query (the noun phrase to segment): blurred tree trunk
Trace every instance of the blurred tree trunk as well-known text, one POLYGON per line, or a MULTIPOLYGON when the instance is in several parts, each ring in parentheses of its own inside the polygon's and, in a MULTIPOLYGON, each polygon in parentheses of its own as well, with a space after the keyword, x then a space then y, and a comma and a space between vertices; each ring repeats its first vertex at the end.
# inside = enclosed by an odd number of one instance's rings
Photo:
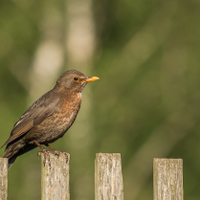
MULTIPOLYGON (((91 116, 91 100, 90 89, 89 85, 84 89, 83 94, 83 100, 81 109, 75 124, 69 131, 70 132, 66 138, 65 136, 66 147, 67 151, 72 152, 71 172, 70 170, 71 178, 71 184, 72 182, 71 193, 72 199, 81 200, 86 200, 94 198, 92 190, 93 186, 93 174, 91 169, 88 176, 87 169, 90 168, 93 163, 94 162, 90 163, 93 158, 90 157, 91 153, 90 148, 93 133, 92 129, 91 116)), ((95 46, 95 32, 94 21, 92 11, 92 0, 67 0, 66 3, 66 40, 65 44, 66 50, 66 57, 67 69, 74 69, 79 70, 87 76, 93 75, 90 71, 92 64, 95 46)))
POLYGON ((40 22, 39 26, 41 27, 41 31, 42 35, 40 43, 37 48, 33 62, 32 68, 30 71, 30 94, 29 103, 34 101, 41 95, 51 89, 55 81, 59 76, 64 61, 63 44, 63 36, 62 38, 63 32, 62 23, 63 21, 62 16, 59 10, 59 4, 55 5, 55 2, 51 2, 45 1, 43 4, 43 17, 40 22))

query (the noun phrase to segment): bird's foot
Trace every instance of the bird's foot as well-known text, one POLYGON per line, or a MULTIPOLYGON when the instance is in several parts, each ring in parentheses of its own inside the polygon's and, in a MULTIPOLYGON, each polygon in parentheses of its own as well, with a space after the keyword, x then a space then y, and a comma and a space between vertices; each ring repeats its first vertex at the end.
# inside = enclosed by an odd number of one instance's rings
POLYGON ((66 164, 68 161, 68 153, 66 152, 61 151, 60 153, 64 154, 66 160, 66 164))
POLYGON ((44 167, 46 163, 46 158, 49 162, 49 166, 51 170, 51 163, 49 153, 38 141, 34 140, 33 141, 41 150, 42 151, 38 152, 37 157, 39 154, 40 156, 42 152, 44 156, 43 163, 44 167))
POLYGON ((51 153, 58 156, 59 159, 60 153, 64 154, 66 159, 66 164, 68 161, 68 153, 61 151, 59 151, 55 149, 48 144, 45 144, 48 148, 52 150, 50 153, 51 153))
POLYGON ((59 158, 61 152, 57 150, 53 150, 55 151, 51 151, 49 152, 55 155, 59 158))
POLYGON ((68 153, 66 152, 56 150, 52 151, 49 152, 55 155, 58 156, 59 159, 60 154, 64 154, 66 161, 67 164, 68 160, 68 153))
POLYGON ((47 151, 46 149, 42 149, 42 151, 39 151, 37 154, 37 156, 41 155, 43 152, 44 157, 43 162, 44 167, 46 164, 46 160, 48 160, 50 169, 51 169, 51 163, 49 153, 53 154, 57 156, 59 159, 60 154, 64 154, 66 161, 67 164, 68 160, 68 153, 66 152, 56 150, 54 151, 47 151))
POLYGON ((48 151, 44 148, 45 149, 41 149, 43 150, 39 152, 38 151, 37 156, 42 154, 40 153, 43 153, 44 157, 43 162, 44 167, 46 164, 46 160, 48 160, 50 169, 51 169, 51 163, 49 153, 52 153, 48 151))

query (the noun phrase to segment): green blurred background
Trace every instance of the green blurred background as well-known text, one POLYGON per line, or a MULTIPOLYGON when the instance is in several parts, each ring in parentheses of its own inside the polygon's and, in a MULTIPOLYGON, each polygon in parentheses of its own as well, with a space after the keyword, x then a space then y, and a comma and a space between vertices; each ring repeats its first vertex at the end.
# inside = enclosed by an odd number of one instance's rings
MULTIPOLYGON (((75 123, 63 138, 51 145, 59 150, 67 151, 71 154, 70 169, 70 184, 71 200, 85 200, 94 199, 94 164, 95 154, 99 152, 112 153, 117 152, 122 154, 125 200, 148 200, 153 199, 152 170, 153 158, 182 158, 184 163, 184 199, 199 200, 200 196, 199 186, 200 182, 200 86, 200 0, 194 0, 122 0, 70 0, 66 1, 62 0, 33 0, 29 1, 21 0, 4 1, 0 0, 0 138, 1 146, 6 141, 14 124, 29 106, 38 98, 53 87, 57 78, 65 71, 69 69, 76 69, 88 75, 95 75, 100 77, 100 81, 88 84, 83 93, 82 108, 75 123)), ((9 172, 9 200, 17 200, 26 199, 31 200, 40 199, 40 162, 36 155, 39 149, 35 149, 17 159, 9 172)), ((4 149, 0 149, 0 156, 3 156, 4 149)))

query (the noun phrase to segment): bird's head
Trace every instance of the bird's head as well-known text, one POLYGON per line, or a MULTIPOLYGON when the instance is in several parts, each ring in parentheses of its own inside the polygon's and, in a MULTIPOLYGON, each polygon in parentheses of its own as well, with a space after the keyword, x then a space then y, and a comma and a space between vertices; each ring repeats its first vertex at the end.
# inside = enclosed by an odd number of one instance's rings
POLYGON ((74 92, 81 92, 87 83, 90 82, 98 80, 99 78, 95 76, 88 77, 81 73, 81 72, 74 70, 69 70, 62 74, 58 80, 57 79, 56 86, 54 87, 64 90, 70 90, 74 92))

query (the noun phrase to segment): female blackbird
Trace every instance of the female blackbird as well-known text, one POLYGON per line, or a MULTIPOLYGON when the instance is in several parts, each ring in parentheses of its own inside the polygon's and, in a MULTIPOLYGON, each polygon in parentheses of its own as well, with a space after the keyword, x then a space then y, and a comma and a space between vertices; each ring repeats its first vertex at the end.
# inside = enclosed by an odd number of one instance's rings
POLYGON ((31 106, 21 117, 15 124, 12 130, 9 138, 2 147, 6 145, 6 151, 3 157, 8 159, 8 167, 10 168, 13 163, 17 157, 39 146, 44 154, 44 165, 47 157, 50 165, 50 160, 48 152, 42 145, 44 145, 51 149, 53 154, 59 155, 60 152, 56 150, 48 144, 55 141, 59 138, 61 138, 74 122, 80 108, 82 96, 81 93, 83 89, 88 82, 94 81, 100 79, 94 76, 90 77, 86 77, 85 75, 78 71, 74 70, 70 70, 61 75, 61 76, 57 81, 55 87, 37 100, 31 106))

